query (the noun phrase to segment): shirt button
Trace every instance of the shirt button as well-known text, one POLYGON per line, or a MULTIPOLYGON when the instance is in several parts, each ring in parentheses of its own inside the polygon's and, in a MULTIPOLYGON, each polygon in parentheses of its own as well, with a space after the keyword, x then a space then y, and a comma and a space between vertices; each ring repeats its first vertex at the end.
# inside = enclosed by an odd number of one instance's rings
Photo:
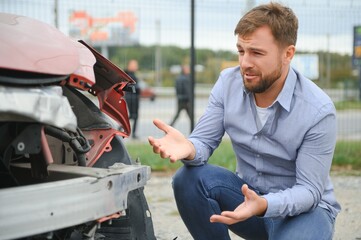
POLYGON ((261 156, 258 154, 255 156, 258 158, 261 156))
POLYGON ((258 136, 254 136, 254 139, 258 139, 258 136))
POLYGON ((258 175, 261 176, 262 176, 262 172, 259 172, 258 175))

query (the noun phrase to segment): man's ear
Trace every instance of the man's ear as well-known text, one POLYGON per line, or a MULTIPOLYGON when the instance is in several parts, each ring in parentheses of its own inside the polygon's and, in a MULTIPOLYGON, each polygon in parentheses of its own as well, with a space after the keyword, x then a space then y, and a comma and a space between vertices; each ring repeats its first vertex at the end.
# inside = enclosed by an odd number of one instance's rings
POLYGON ((285 50, 284 55, 284 64, 290 64, 291 60, 292 60, 295 54, 295 52, 296 50, 294 45, 292 45, 288 46, 285 50))

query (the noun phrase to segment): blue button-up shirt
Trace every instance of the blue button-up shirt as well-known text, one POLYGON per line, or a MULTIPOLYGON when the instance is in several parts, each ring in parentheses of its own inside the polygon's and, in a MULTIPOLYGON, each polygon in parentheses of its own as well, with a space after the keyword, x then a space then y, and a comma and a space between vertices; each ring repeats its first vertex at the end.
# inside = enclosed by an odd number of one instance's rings
POLYGON ((335 218, 341 207, 335 199, 333 188, 329 174, 336 141, 336 113, 333 102, 320 88, 291 68, 282 90, 273 104, 269 108, 271 113, 263 126, 260 122, 257 113, 253 94, 245 90, 239 66, 222 71, 210 94, 208 106, 189 138, 195 147, 196 153, 195 159, 183 163, 190 165, 203 165, 220 143, 225 133, 229 134, 237 160, 237 174, 258 191, 268 201, 268 207, 264 217, 292 216, 311 210, 318 206, 328 209, 335 218))

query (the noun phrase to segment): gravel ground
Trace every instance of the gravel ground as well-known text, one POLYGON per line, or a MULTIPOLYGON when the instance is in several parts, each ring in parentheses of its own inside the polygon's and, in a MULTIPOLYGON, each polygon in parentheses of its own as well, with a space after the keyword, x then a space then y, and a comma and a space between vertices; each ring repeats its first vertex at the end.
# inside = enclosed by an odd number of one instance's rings
MULTIPOLYGON (((171 184, 171 174, 157 173, 152 173, 151 179, 150 179, 145 187, 145 192, 152 215, 155 233, 158 240, 171 240, 175 239, 180 240, 191 240, 192 238, 179 216, 173 195, 171 184)), ((348 176, 333 173, 331 176, 335 189, 336 196, 342 207, 342 211, 338 216, 335 229, 334 240, 361 240, 361 203, 360 199, 361 195, 361 176, 348 176)), ((231 239, 242 239, 231 233, 230 233, 231 239)))

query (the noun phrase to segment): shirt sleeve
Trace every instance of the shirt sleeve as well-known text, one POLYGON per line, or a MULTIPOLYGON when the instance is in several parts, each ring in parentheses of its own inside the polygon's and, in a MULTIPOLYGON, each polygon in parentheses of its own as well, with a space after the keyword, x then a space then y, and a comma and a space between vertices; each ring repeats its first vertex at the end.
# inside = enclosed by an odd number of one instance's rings
POLYGON ((198 122, 195 128, 189 137, 189 139, 193 144, 195 148, 196 152, 195 158, 192 160, 183 160, 182 162, 186 165, 202 165, 206 163, 213 152, 219 145, 225 132, 224 127, 224 113, 223 96, 222 77, 220 77, 214 86, 212 90, 209 98, 208 105, 204 113, 198 122))
POLYGON ((268 201, 268 207, 264 217, 293 216, 316 208, 320 202, 326 186, 332 161, 336 140, 337 129, 336 128, 336 116, 333 104, 328 104, 319 111, 318 117, 315 117, 314 124, 307 133, 304 138, 303 142, 298 151, 296 162, 296 184, 292 187, 278 192, 262 195, 268 201))

